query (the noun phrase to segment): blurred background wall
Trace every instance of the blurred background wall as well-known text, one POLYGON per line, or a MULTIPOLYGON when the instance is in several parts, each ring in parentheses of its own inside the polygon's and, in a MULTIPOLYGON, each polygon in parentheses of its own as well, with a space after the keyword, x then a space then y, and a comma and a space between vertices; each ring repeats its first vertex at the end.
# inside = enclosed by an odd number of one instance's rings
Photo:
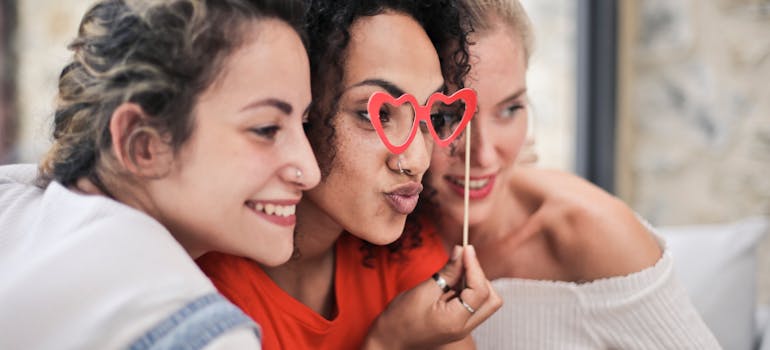
MULTIPOLYGON (((725 0, 709 1, 687 0, 645 0, 641 1, 623 1, 621 11, 620 97, 619 150, 617 154, 618 194, 653 223, 660 225, 727 222, 749 216, 770 214, 770 0, 725 0)), ((762 304, 770 304, 770 240, 766 239, 760 247, 759 282, 761 291, 759 298, 762 304)))

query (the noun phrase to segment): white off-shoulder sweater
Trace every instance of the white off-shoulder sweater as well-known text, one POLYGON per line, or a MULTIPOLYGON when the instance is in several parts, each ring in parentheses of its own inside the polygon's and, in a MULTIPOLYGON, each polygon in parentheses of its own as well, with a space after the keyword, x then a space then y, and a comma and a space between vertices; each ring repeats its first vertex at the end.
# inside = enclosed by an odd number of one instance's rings
POLYGON ((492 284, 504 301, 504 306, 472 333, 479 349, 571 349, 720 349, 720 346, 695 309, 673 270, 673 261, 662 240, 657 238, 664 251, 662 257, 654 266, 627 276, 608 278, 582 284, 567 282, 530 280, 511 278, 494 280, 492 284))

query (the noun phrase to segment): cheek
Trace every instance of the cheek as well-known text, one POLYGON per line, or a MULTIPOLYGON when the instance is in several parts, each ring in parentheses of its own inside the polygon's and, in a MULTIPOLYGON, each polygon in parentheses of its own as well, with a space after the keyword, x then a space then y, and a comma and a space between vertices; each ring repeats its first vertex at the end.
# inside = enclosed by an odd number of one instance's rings
POLYGON ((526 139, 527 127, 527 122, 526 118, 521 118, 507 125, 496 128, 495 139, 496 148, 500 154, 503 161, 507 165, 512 164, 517 158, 526 139))
POLYGON ((436 146, 433 151, 429 170, 427 178, 430 184, 435 186, 443 176, 447 174, 451 164, 453 162, 453 158, 450 154, 450 147, 440 147, 436 146))

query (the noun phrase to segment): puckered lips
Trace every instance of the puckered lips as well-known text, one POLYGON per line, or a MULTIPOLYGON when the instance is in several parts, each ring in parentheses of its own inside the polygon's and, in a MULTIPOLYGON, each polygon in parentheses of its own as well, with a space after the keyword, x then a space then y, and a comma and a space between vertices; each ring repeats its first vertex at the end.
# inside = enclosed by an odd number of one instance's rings
POLYGON ((296 206, 300 199, 293 199, 291 200, 246 200, 245 205, 258 215, 268 221, 281 226, 292 226, 296 224, 296 206))
MULTIPOLYGON (((478 200, 486 198, 491 192, 494 186, 496 174, 491 175, 481 176, 473 176, 469 177, 469 199, 474 200, 478 200)), ((465 180, 464 176, 458 176, 448 175, 444 177, 444 179, 452 190, 461 197, 463 197, 465 193, 465 180)))
POLYGON ((416 207, 419 197, 419 193, 422 191, 423 187, 420 183, 412 181, 398 186, 392 190, 384 193, 386 200, 392 209, 399 214, 406 215, 412 212, 416 207))

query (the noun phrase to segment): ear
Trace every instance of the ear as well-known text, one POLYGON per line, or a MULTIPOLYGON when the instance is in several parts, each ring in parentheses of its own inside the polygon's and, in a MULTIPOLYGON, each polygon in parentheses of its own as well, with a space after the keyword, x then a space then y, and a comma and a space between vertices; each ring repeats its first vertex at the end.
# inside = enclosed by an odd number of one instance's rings
POLYGON ((112 140, 112 147, 113 153, 119 165, 124 169, 137 176, 147 178, 158 178, 164 176, 169 170, 173 158, 171 148, 156 129, 149 126, 149 117, 139 105, 132 103, 123 103, 114 110, 109 127, 112 140))

